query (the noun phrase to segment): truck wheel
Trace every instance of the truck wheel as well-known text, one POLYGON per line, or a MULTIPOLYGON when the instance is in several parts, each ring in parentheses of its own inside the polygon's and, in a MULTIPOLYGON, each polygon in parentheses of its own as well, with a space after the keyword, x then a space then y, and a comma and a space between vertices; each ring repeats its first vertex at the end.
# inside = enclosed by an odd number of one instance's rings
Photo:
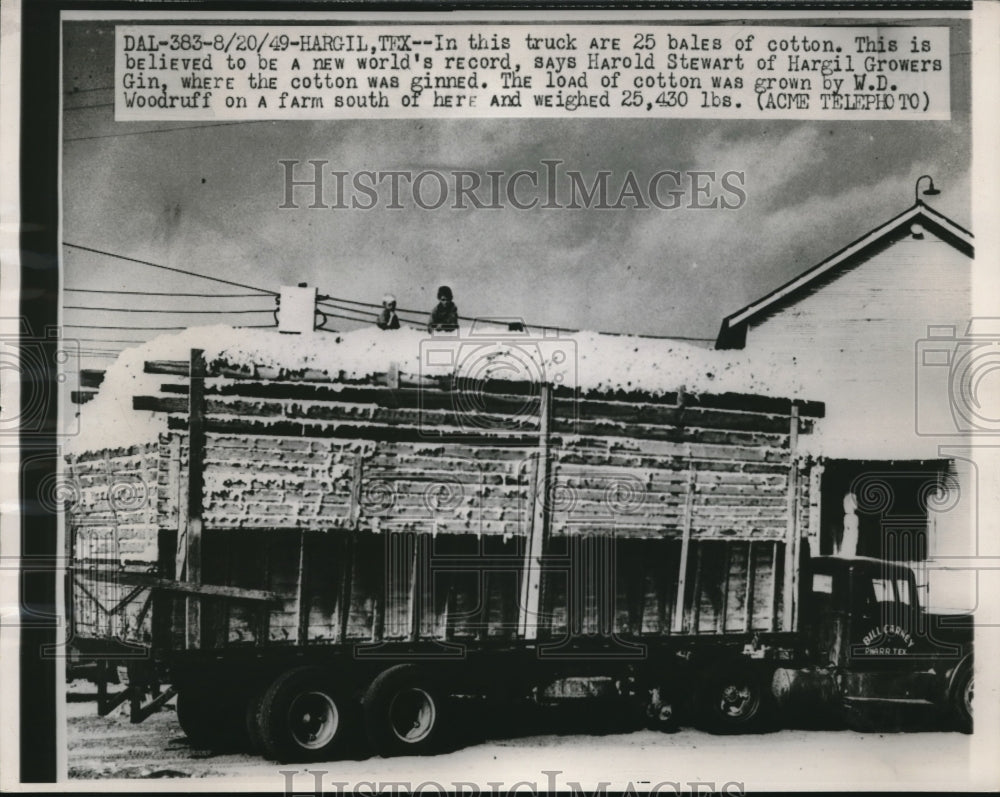
POLYGON ((679 698, 668 688, 661 686, 649 689, 649 699, 644 707, 645 723, 647 728, 667 733, 673 733, 679 730, 679 698))
POLYGON ((952 712, 959 729, 964 733, 973 733, 973 723, 972 708, 974 693, 974 671, 970 665, 957 678, 952 691, 951 701, 952 705, 952 712))
POLYGON ((383 672, 373 681, 366 694, 363 702, 366 730, 370 743, 378 754, 385 756, 430 754, 440 750, 449 718, 447 695, 432 675, 425 670, 411 665, 398 665, 383 672))
POLYGON ((258 686, 251 691, 244 706, 244 724, 250 752, 259 755, 264 755, 264 747, 258 723, 257 716, 263 696, 266 687, 258 686))
POLYGON ((200 690, 188 689, 183 689, 178 692, 176 703, 176 714, 178 722, 187 739, 191 746, 200 749, 210 749, 217 740, 217 719, 208 702, 200 690))
POLYGON ((195 687, 179 689, 176 704, 177 719, 191 746, 200 749, 223 750, 239 750, 245 748, 247 742, 238 698, 228 692, 195 687))
POLYGON ((769 695, 761 674, 750 667, 736 665, 717 670, 706 677, 699 692, 699 714, 705 729, 718 734, 752 733, 765 729, 771 713, 769 695))
POLYGON ((317 667, 302 667, 284 672, 265 690, 256 708, 257 738, 266 757, 281 761, 313 761, 334 759, 340 756, 347 744, 353 723, 352 705, 325 670, 317 667))

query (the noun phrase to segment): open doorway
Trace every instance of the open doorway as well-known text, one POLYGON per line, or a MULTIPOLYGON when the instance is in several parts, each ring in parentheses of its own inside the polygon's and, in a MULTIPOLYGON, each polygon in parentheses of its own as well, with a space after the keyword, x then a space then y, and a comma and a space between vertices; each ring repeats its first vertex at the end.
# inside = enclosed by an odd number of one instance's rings
POLYGON ((936 460, 829 460, 825 463, 821 486, 820 553, 850 556, 869 556, 893 561, 916 562, 928 559, 929 541, 928 505, 950 486, 951 461, 936 460))

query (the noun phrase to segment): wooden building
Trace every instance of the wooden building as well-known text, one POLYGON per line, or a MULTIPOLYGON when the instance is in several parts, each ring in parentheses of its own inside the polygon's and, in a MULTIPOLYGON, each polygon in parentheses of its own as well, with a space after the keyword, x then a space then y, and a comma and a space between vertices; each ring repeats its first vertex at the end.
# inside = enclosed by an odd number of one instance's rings
POLYGON ((972 322, 972 233, 918 200, 916 204, 781 286, 723 319, 716 348, 745 350, 749 357, 783 355, 797 360, 805 392, 824 401, 828 409, 821 434, 812 443, 822 464, 812 472, 821 496, 820 520, 813 529, 812 547, 819 552, 867 555, 925 564, 931 602, 957 608, 970 597, 964 588, 970 574, 949 567, 949 561, 976 554, 976 470, 967 450, 968 432, 977 428, 976 407, 970 405, 978 342, 972 322))

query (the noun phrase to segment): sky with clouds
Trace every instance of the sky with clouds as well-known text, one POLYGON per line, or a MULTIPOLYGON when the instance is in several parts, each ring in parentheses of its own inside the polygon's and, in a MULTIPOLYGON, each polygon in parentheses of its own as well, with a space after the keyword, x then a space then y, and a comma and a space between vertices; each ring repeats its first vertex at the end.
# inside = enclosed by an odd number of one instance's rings
MULTIPOLYGON (((385 291, 395 292, 402 307, 430 310, 437 284, 450 284, 463 315, 525 318, 530 323, 642 334, 714 337, 723 317, 791 278, 913 204, 916 177, 929 172, 943 193, 928 202, 963 226, 970 225, 969 29, 957 22, 952 33, 952 121, 838 122, 663 120, 466 120, 267 122, 181 129, 185 124, 115 123, 111 104, 113 25, 73 22, 64 31, 63 234, 65 241, 271 289, 306 280, 328 295, 376 303, 385 291), (747 202, 738 209, 523 210, 439 209, 310 209, 306 193, 299 193, 300 209, 283 209, 285 160, 329 160, 329 169, 477 171, 544 171, 543 160, 555 158, 590 181, 598 170, 609 170, 615 187, 632 171, 643 184, 659 170, 743 171, 747 202)), ((64 277, 67 287, 157 291, 227 291, 224 286, 66 248, 64 277)), ((73 304, 159 309, 237 307, 235 302, 94 296, 73 304)), ((68 311, 63 321, 112 324, 127 314, 68 311)), ((126 323, 155 324, 179 318, 131 313, 126 323)), ((247 299, 246 308, 269 304, 247 299)))

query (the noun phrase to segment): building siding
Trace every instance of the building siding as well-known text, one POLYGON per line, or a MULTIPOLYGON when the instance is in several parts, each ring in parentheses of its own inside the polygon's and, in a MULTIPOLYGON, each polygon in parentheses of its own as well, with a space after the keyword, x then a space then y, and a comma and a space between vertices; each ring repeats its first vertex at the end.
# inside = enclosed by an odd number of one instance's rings
MULTIPOLYGON (((925 348, 953 351, 965 335, 972 313, 972 259, 925 229, 923 241, 908 236, 893 242, 862 261, 818 280, 793 302, 749 323, 745 349, 749 357, 765 353, 797 358, 805 394, 823 400, 827 408, 820 435, 803 441, 812 453, 828 458, 886 461, 952 459, 946 447, 968 443, 956 425, 949 406, 948 367, 923 364, 925 348), (929 326, 954 327, 954 338, 927 343, 929 326)), ((977 549, 976 474, 967 461, 954 460, 950 494, 928 502, 928 551, 931 569, 950 556, 972 556, 977 549)), ((939 606, 972 606, 967 575, 939 573, 938 587, 931 586, 932 597, 939 606)))

